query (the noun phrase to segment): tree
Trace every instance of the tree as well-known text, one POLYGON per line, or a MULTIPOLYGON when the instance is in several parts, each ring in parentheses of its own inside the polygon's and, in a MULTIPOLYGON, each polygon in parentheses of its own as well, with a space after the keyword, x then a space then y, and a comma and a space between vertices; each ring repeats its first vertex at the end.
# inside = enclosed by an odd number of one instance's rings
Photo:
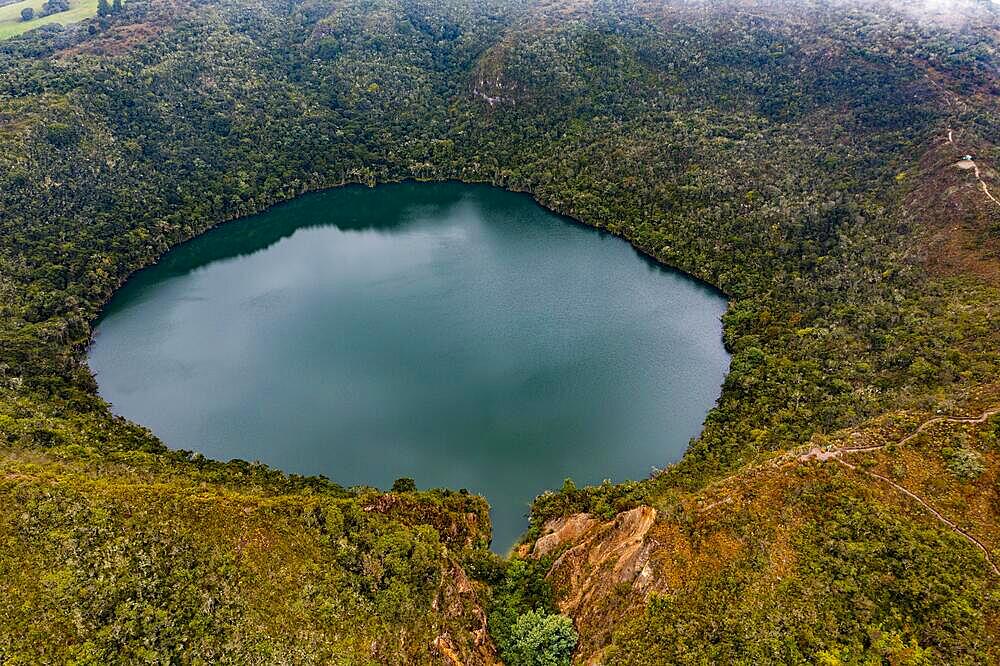
POLYGON ((513 666, 570 666, 572 653, 579 639, 570 618, 562 615, 545 613, 544 611, 530 611, 519 617, 512 629, 508 648, 503 655, 507 663, 513 666))
POLYGON ((25 7, 27 8, 22 9, 20 15, 23 22, 31 21, 34 17, 34 9, 30 7, 25 7))
POLYGON ((982 456, 975 450, 966 446, 955 449, 946 449, 943 451, 948 469, 957 477, 961 480, 966 481, 973 480, 979 476, 985 471, 985 467, 982 456))
POLYGON ((68 0, 49 0, 43 4, 41 10, 41 15, 46 16, 66 11, 70 9, 68 0))
POLYGON ((406 477, 402 477, 395 480, 390 491, 397 493, 406 492, 415 492, 417 489, 414 479, 406 477))
POLYGON ((97 12, 98 16, 104 17, 108 16, 112 13, 112 9, 108 1, 109 0, 98 0, 98 7, 97 12))
POLYGON ((111 11, 114 14, 120 14, 123 10, 123 5, 122 0, 113 0, 111 11))

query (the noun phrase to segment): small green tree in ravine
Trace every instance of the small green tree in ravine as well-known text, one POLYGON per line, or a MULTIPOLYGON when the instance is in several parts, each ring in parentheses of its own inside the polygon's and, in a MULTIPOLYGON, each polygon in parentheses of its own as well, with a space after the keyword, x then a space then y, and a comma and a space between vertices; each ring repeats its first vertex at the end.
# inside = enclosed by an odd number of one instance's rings
POLYGON ((578 636, 570 619, 563 615, 547 613, 543 611, 530 611, 519 617, 512 628, 510 639, 503 656, 509 666, 570 666, 572 654, 578 640, 578 636))
POLYGON ((30 7, 22 9, 20 14, 22 22, 28 22, 34 18, 34 9, 30 7))
POLYGON ((489 633, 499 647, 500 655, 508 666, 557 666, 568 665, 578 638, 570 619, 557 613, 551 586, 545 577, 550 562, 515 558, 507 563, 502 578, 494 583, 488 618, 489 633))
POLYGON ((111 6, 107 0, 98 0, 98 5, 97 12, 98 16, 105 17, 109 16, 112 12, 111 6))

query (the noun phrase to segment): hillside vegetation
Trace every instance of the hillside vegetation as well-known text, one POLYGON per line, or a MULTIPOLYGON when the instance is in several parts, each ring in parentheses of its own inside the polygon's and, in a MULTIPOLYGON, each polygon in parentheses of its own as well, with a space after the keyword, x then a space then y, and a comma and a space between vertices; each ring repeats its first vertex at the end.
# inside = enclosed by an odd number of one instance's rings
POLYGON ((0 42, 0 432, 2 451, 0 661, 15 663, 197 662, 470 663, 529 663, 544 643, 558 663, 579 632, 578 660, 606 663, 988 663, 999 659, 997 431, 1000 355, 1000 16, 989 0, 924 5, 876 1, 356 0, 130 2, 116 14, 62 29, 40 30, 0 42), (98 309, 128 276, 186 238, 310 190, 354 183, 453 178, 528 192, 545 206, 626 238, 643 252, 716 285, 731 298, 723 329, 733 362, 717 404, 683 459, 642 481, 542 494, 519 555, 503 561, 490 555, 486 504, 461 492, 357 489, 169 450, 146 430, 113 417, 97 393, 84 353, 98 309), (854 439, 892 446, 848 453, 854 439), (574 618, 572 632, 555 612, 574 618))

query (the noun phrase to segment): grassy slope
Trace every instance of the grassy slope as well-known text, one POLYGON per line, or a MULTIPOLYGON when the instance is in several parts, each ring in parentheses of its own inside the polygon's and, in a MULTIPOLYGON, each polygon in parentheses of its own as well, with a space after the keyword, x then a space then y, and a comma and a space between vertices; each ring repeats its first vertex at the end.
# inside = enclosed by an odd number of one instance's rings
POLYGON ((637 536, 629 522, 620 520, 572 537, 547 556, 563 555, 550 570, 560 606, 573 615, 582 638, 581 661, 603 653, 602 663, 629 664, 689 663, 705 657, 716 663, 859 663, 933 663, 966 664, 995 663, 1000 654, 995 628, 1000 619, 1000 605, 995 568, 1000 559, 1000 387, 993 386, 948 413, 893 413, 856 430, 844 431, 759 465, 747 468, 696 493, 676 493, 653 501, 656 523, 637 536), (959 449, 978 462, 967 475, 955 460, 959 449), (971 541, 976 540, 988 550, 991 561, 971 541))
POLYGON ((332 486, 314 485, 310 493, 255 482, 232 483, 238 475, 181 461, 165 464, 157 454, 100 455, 79 448, 46 452, 7 450, 0 459, 0 619, 0 659, 9 664, 143 662, 164 654, 194 662, 381 663, 388 657, 422 663, 436 655, 435 638, 448 634, 467 654, 479 602, 474 588, 460 588, 461 574, 455 558, 489 533, 485 503, 469 496, 408 493, 390 496, 369 490, 354 496, 332 486), (429 516, 466 516, 463 524, 420 524, 429 516))
MULTIPOLYGON (((924 146, 900 161, 898 137, 879 137, 879 132, 829 134, 859 121, 832 109, 806 122, 762 123, 757 138, 764 152, 739 169, 743 187, 757 192, 756 166, 786 174, 774 165, 776 147, 787 158, 786 169, 801 179, 814 177, 817 192, 868 166, 843 170, 851 152, 872 150, 860 163, 889 162, 896 193, 879 196, 889 219, 913 222, 905 250, 892 263, 902 269, 907 255, 931 266, 891 305, 860 285, 878 283, 879 277, 865 277, 864 236, 873 221, 849 231, 857 243, 850 256, 822 259, 850 266, 841 282, 812 303, 834 315, 820 325, 802 326, 800 317, 813 306, 769 304, 744 317, 743 302, 734 298, 726 326, 727 340, 737 353, 721 399, 726 411, 741 411, 737 423, 712 413, 705 432, 682 462, 647 482, 549 494, 538 499, 529 544, 542 533, 541 524, 585 512, 610 521, 607 540, 584 536, 549 576, 560 584, 560 606, 575 617, 582 639, 581 662, 604 650, 605 663, 823 663, 990 663, 997 659, 997 577, 978 547, 900 490, 834 462, 755 473, 756 465, 770 456, 769 449, 795 447, 847 421, 866 433, 874 427, 858 417, 888 412, 886 420, 929 419, 930 414, 897 415, 893 406, 963 414, 984 406, 969 398, 996 374, 998 329, 997 255, 992 249, 1000 216, 971 181, 956 172, 947 130, 954 130, 955 146, 976 145, 976 153, 996 160, 998 150, 983 137, 983 121, 996 111, 994 94, 978 89, 971 97, 952 93, 924 146), (803 394, 795 389, 806 373, 818 370, 848 381, 808 408, 806 429, 789 430, 803 394), (716 482, 728 490, 690 494, 692 472, 730 467, 721 438, 735 435, 743 470, 716 482), (931 373, 893 384, 924 365, 931 340, 949 359, 965 358, 953 379, 939 384, 931 373), (632 506, 657 507, 658 521, 637 546, 632 506), (943 271, 932 248, 942 227, 965 242, 951 242, 951 266, 943 271), (876 334, 853 339, 850 330, 879 328, 870 317, 902 317, 883 340, 876 334), (827 172, 807 155, 818 148, 828 150, 835 170, 827 172), (783 399, 750 407, 771 380, 783 399), (759 345, 773 335, 782 341, 762 354, 759 345), (856 292, 841 306, 835 293, 844 289, 856 292), (890 381, 883 371, 891 365, 905 370, 890 381), (727 398, 740 393, 743 410, 727 398)), ((941 468, 950 433, 928 431, 924 454, 886 464, 930 506, 986 545, 995 563, 1000 557, 996 533, 1000 501, 994 444, 978 444, 988 470, 971 483, 941 468)), ((716 193, 731 185, 715 171, 717 163, 754 148, 713 150, 727 142, 726 115, 709 121, 724 139, 700 148, 700 178, 717 178, 716 193)), ((511 77, 518 69, 521 44, 505 45, 491 56, 486 79, 511 77)), ((601 171, 599 153, 627 155, 643 150, 625 138, 616 146, 613 130, 597 131, 591 141, 612 147, 594 151, 587 169, 601 171)), ((506 80, 503 86, 523 107, 548 94, 551 84, 524 83, 514 91, 506 80)), ((640 244, 656 256, 671 255, 678 241, 669 238, 640 244)), ((808 289, 822 280, 823 268, 805 280, 778 288, 808 289)), ((839 48, 821 36, 809 36, 809 48, 839 48)), ((738 267, 747 257, 733 253, 726 268, 738 267)), ((571 138, 566 163, 588 163, 574 156, 571 138)), ((716 248, 729 240, 724 233, 710 237, 716 248)), ((592 201, 572 212, 587 217, 592 201)), ((760 240, 760 247, 776 241, 777 234, 760 240)), ((754 269, 742 266, 722 278, 754 269)), ((994 79, 978 79, 995 90, 994 79)))
POLYGON ((0 6, 0 39, 5 39, 48 24, 58 23, 63 25, 67 25, 96 16, 98 0, 70 0, 70 10, 42 17, 39 15, 45 0, 24 0, 8 5, 0 6), (22 21, 20 15, 22 10, 29 7, 35 10, 36 16, 33 20, 26 22, 22 21))

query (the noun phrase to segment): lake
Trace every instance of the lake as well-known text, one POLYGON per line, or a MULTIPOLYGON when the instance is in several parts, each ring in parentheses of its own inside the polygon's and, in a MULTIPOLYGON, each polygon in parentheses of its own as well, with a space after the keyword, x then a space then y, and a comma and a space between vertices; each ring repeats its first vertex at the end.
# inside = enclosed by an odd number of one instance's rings
POLYGON ((111 300, 99 320, 88 360, 113 411, 148 427, 170 447, 198 451, 211 458, 257 460, 288 472, 325 475, 343 485, 390 486, 397 477, 413 477, 419 487, 465 488, 485 496, 492 505, 495 550, 505 551, 525 528, 531 498, 571 477, 578 485, 640 478, 680 457, 717 397, 730 360, 720 340, 725 298, 712 288, 652 262, 624 241, 550 213, 525 196, 490 187, 449 183, 404 183, 371 189, 355 186, 306 195, 256 216, 226 224, 168 252, 157 265, 136 274, 111 300))

